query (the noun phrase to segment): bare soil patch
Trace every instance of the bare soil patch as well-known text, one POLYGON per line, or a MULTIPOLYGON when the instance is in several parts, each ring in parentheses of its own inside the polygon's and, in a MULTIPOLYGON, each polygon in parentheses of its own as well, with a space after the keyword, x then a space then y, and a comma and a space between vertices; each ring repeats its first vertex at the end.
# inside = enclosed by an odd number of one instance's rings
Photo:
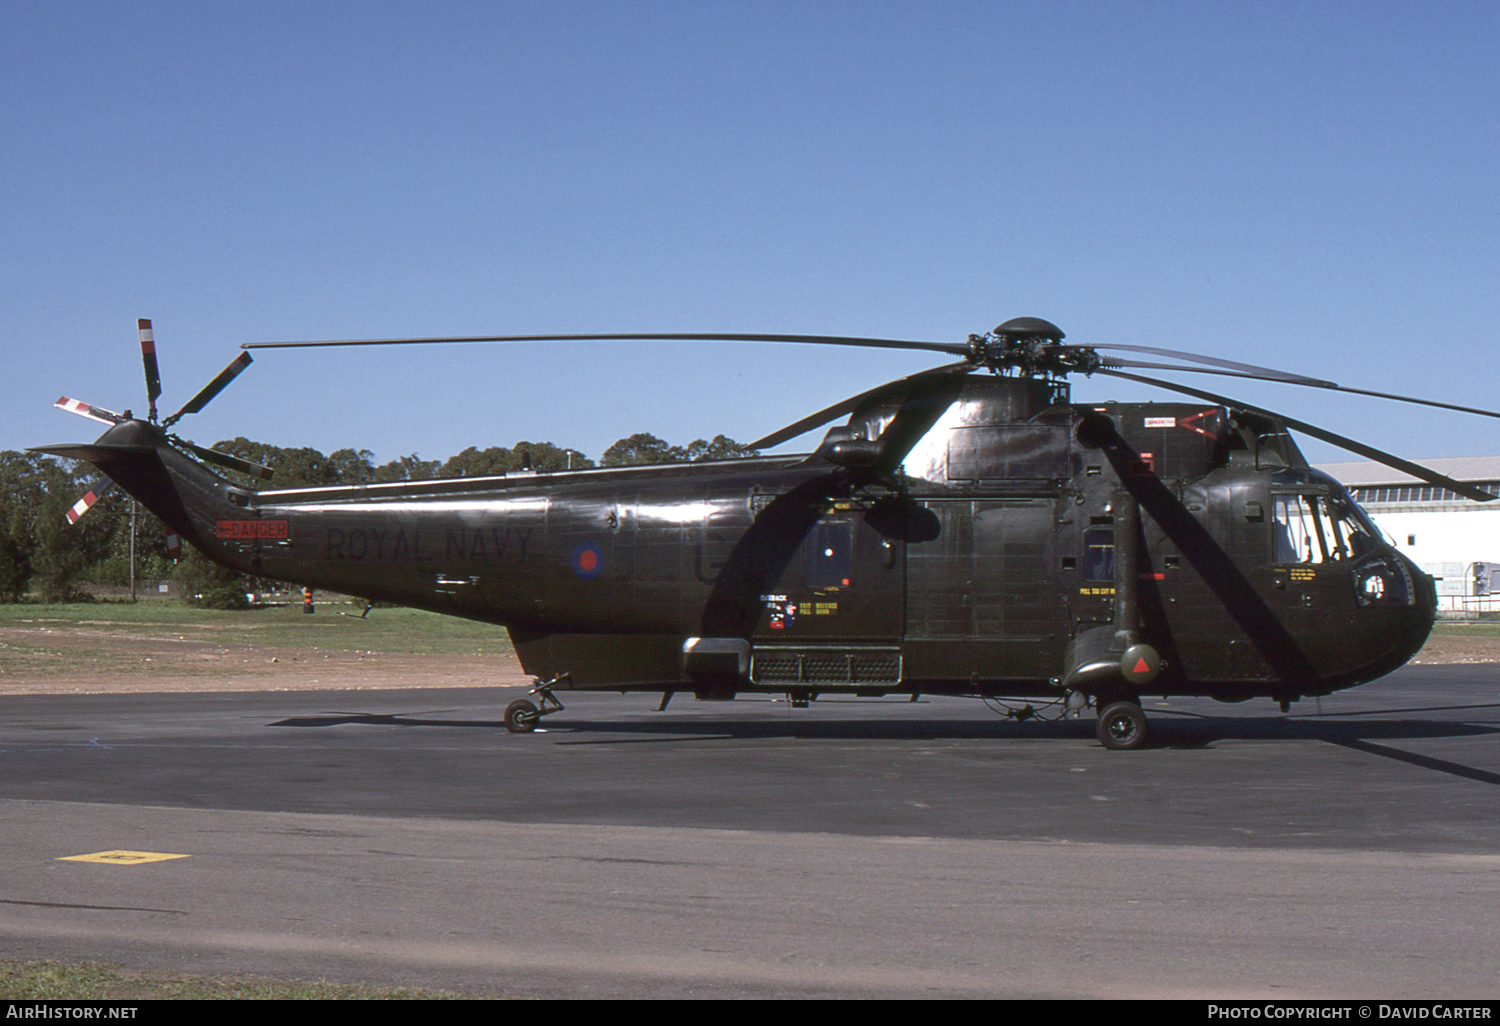
POLYGON ((81 632, 62 629, 0 627, 0 694, 61 693, 207 692, 261 690, 376 689, 380 688, 530 686, 533 679, 523 673, 515 655, 424 655, 256 645, 227 645, 212 641, 132 635, 128 632, 81 632))
POLYGON ((1500 662, 1500 641, 1487 630, 1466 630, 1462 628, 1447 629, 1440 627, 1429 638, 1425 646, 1411 662, 1418 664, 1463 664, 1500 662))

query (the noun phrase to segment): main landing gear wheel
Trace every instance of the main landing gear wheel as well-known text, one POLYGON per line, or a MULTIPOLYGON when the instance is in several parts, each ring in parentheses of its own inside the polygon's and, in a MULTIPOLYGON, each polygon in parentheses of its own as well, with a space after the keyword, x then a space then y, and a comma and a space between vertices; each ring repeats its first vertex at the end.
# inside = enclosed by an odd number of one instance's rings
POLYGON ((1097 737, 1104 747, 1114 750, 1129 750, 1141 747, 1147 738, 1147 720, 1139 704, 1130 700, 1119 700, 1106 705, 1099 714, 1096 727, 1097 737))
POLYGON ((504 714, 504 722, 507 730, 513 733, 523 733, 535 731, 540 717, 540 711, 536 705, 527 699, 519 699, 509 704, 506 708, 504 714))

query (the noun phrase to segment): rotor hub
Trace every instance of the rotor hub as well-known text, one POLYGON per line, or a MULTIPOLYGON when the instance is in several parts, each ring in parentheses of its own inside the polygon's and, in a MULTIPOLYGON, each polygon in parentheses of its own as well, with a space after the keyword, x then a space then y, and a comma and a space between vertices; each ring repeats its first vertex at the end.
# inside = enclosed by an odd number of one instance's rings
POLYGON ((1045 319, 1030 317, 1019 317, 1006 321, 985 335, 970 335, 968 359, 976 366, 984 366, 997 373, 1017 373, 1021 375, 1057 380, 1075 372, 1090 373, 1104 365, 1104 361, 1090 348, 1063 345, 1064 331, 1045 319))
POLYGON ((1021 317, 1008 320, 991 331, 992 336, 1018 338, 1031 337, 1060 342, 1065 336, 1064 332, 1054 324, 1042 318, 1028 317, 1021 317))

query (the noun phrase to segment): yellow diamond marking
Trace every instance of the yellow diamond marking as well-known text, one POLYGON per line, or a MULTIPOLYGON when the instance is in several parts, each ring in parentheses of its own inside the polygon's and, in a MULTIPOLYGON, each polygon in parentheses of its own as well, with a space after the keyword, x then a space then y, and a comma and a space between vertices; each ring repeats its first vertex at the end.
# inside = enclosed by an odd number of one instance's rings
POLYGON ((123 865, 131 865, 190 857, 189 855, 125 850, 112 850, 89 854, 61 857, 57 860, 88 862, 123 865))

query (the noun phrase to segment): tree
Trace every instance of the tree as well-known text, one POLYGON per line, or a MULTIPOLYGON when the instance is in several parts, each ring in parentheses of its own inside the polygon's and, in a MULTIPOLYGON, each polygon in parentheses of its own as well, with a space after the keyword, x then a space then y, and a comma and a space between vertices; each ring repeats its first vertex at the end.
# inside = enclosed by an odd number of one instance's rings
POLYGON ((222 609, 239 609, 248 607, 247 593, 251 590, 248 577, 212 562, 195 549, 185 545, 183 555, 172 574, 179 586, 184 600, 190 605, 222 609))
POLYGON ((687 447, 686 454, 688 460, 692 462, 750 457, 759 455, 758 451, 720 434, 711 441, 696 440, 687 447))
POLYGON ((419 459, 416 453, 394 460, 375 469, 375 480, 381 482, 428 480, 437 477, 440 465, 438 461, 424 461, 419 459))
POLYGON ((11 602, 20 601, 34 582, 38 585, 44 601, 55 602, 77 597, 79 583, 87 570, 106 558, 115 524, 111 518, 98 516, 69 525, 66 512, 82 493, 91 475, 75 468, 70 461, 59 461, 43 455, 8 451, 0 454, 0 598, 11 602))
POLYGON ((576 450, 561 448, 550 442, 530 442, 522 440, 513 449, 490 447, 483 450, 471 447, 450 458, 438 471, 438 477, 471 477, 494 476, 522 470, 555 471, 592 467, 594 463, 576 450))
POLYGON ((440 478, 461 477, 481 477, 502 474, 519 468, 519 462, 510 450, 502 447, 490 447, 483 450, 471 446, 447 460, 437 472, 440 478))
POLYGON ((319 451, 310 447, 290 448, 267 447, 271 449, 271 459, 267 464, 274 472, 273 487, 282 488, 315 487, 339 484, 339 467, 319 451))
POLYGON ((35 539, 33 528, 33 512, 38 498, 36 457, 12 451, 0 452, 0 598, 7 602, 18 602, 23 598, 34 573, 35 539))
POLYGON ((368 450, 356 450, 345 448, 333 452, 327 458, 328 471, 339 484, 352 484, 367 483, 376 479, 376 471, 372 461, 374 454, 368 450))
POLYGON ((735 458, 758 455, 758 452, 721 434, 710 441, 699 439, 685 447, 673 446, 649 433, 638 433, 617 441, 601 457, 600 465, 604 467, 704 461, 735 458))
POLYGON ((281 488, 317 487, 344 483, 355 484, 374 479, 374 469, 370 462, 372 454, 367 450, 341 449, 330 457, 311 447, 284 448, 253 441, 242 437, 215 443, 212 448, 270 468, 274 472, 270 483, 261 482, 235 471, 224 472, 224 476, 248 488, 268 487, 281 488))
POLYGON ((600 465, 606 467, 684 462, 686 457, 685 451, 678 447, 671 446, 663 440, 648 433, 637 433, 614 443, 601 457, 600 465))
POLYGON ((550 442, 538 442, 518 441, 513 450, 521 463, 520 469, 529 469, 539 471, 560 471, 584 469, 593 467, 595 463, 576 450, 567 448, 561 448, 550 442))

